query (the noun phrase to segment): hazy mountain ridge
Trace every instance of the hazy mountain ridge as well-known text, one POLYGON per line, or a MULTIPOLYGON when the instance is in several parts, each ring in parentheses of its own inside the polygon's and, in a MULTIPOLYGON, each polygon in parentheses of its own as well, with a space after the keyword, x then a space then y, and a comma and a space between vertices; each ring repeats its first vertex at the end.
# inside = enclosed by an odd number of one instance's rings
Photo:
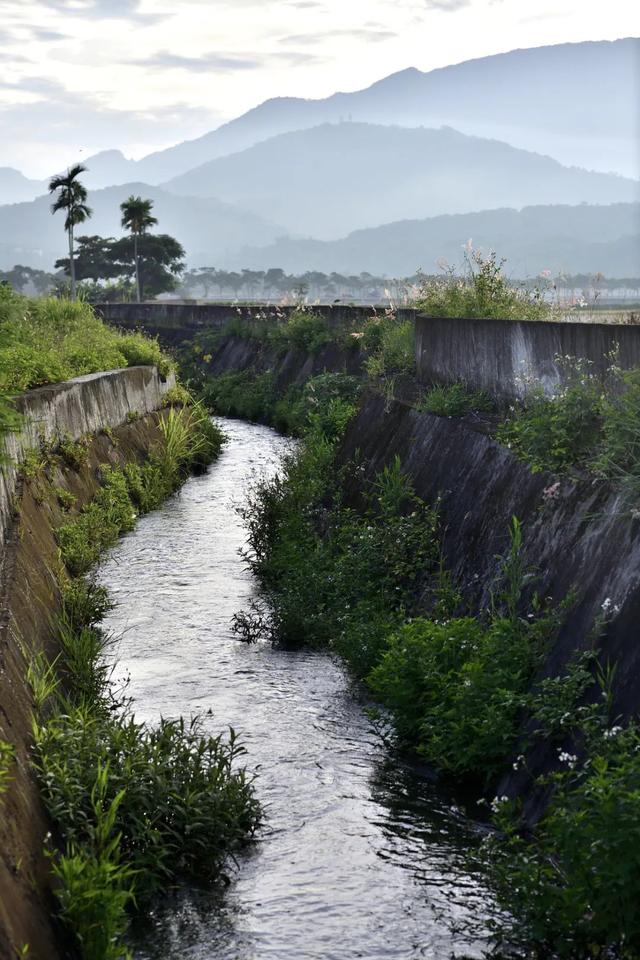
POLYGON ((185 195, 214 196, 254 211, 262 217, 283 223, 289 232, 325 239, 336 239, 351 231, 403 219, 418 218, 502 207, 521 207, 534 204, 631 202, 640 199, 640 184, 622 177, 565 167, 550 158, 511 147, 501 141, 471 137, 450 128, 435 130, 342 122, 284 134, 258 144, 242 152, 210 162, 162 185, 168 190, 185 195))
POLYGON ((19 171, 10 167, 0 167, 0 204, 7 204, 28 201, 41 194, 46 192, 48 186, 45 182, 27 178, 19 171))
POLYGON ((176 177, 201 164, 242 150, 276 135, 350 118, 362 122, 408 126, 450 126, 470 134, 499 139, 518 147, 550 155, 563 163, 633 176, 640 175, 640 153, 637 145, 640 128, 635 97, 640 81, 640 38, 627 38, 615 41, 594 41, 517 50, 424 72, 412 67, 384 78, 359 91, 334 94, 318 101, 289 97, 268 100, 235 119, 202 136, 153 153, 137 161, 126 160, 119 151, 106 151, 87 160, 100 167, 88 182, 95 186, 107 186, 119 178, 157 183, 176 177))
MULTIPOLYGON (((174 235, 185 247, 190 262, 205 262, 226 259, 240 248, 250 243, 267 244, 285 233, 284 229, 249 212, 214 199, 176 197, 156 186, 135 182, 91 192, 89 200, 94 216, 76 229, 76 235, 121 236, 124 232, 121 226, 119 204, 131 194, 140 194, 154 201, 154 212, 159 221, 157 231, 174 235)), ((63 215, 51 216, 50 199, 48 195, 29 202, 0 206, 0 269, 7 269, 18 263, 52 271, 55 259, 66 256, 66 236, 63 229, 64 219, 63 215)))
POLYGON ((291 274, 309 270, 357 274, 366 271, 377 275, 410 276, 420 268, 427 272, 435 272, 442 257, 455 267, 462 262, 464 244, 471 238, 474 247, 495 250, 507 259, 507 272, 518 277, 534 276, 547 268, 556 273, 602 272, 609 276, 637 276, 640 262, 640 204, 615 204, 610 206, 566 205, 527 207, 520 211, 503 209, 396 222, 367 230, 357 231, 337 241, 282 239, 265 248, 245 249, 238 254, 232 265, 236 268, 266 269, 278 265, 291 274))

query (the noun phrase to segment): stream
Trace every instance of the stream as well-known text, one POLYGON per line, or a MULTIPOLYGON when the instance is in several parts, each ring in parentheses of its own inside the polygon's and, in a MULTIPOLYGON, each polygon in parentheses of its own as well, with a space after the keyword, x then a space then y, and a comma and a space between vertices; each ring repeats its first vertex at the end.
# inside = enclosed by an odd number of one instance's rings
POLYGON ((390 756, 365 714, 366 702, 337 661, 324 652, 282 650, 265 643, 247 647, 231 634, 232 614, 247 607, 258 587, 239 554, 247 539, 237 508, 254 479, 272 474, 292 442, 263 426, 223 418, 219 423, 229 439, 219 459, 206 474, 189 480, 180 493, 147 517, 111 551, 99 569, 99 577, 117 604, 104 625, 117 639, 118 677, 128 676, 137 719, 153 722, 162 716, 201 714, 211 734, 233 725, 247 747, 246 767, 257 774, 256 789, 266 816, 256 840, 228 869, 229 883, 213 891, 188 890, 174 894, 135 930, 133 947, 135 960, 365 960, 481 958, 488 947, 487 917, 492 908, 490 894, 465 868, 465 851, 477 838, 473 827, 431 782, 390 756))

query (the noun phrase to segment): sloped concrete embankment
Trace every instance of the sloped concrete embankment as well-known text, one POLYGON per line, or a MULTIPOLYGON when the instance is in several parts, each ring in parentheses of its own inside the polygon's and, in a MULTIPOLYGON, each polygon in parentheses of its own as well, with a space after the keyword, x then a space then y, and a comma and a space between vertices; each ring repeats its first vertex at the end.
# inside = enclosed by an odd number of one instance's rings
POLYGON ((3 472, 0 500, 2 520, 0 602, 0 738, 12 744, 16 752, 8 790, 0 799, 0 958, 19 957, 28 944, 28 956, 37 960, 53 960, 64 955, 55 921, 49 865, 43 852, 46 836, 50 828, 30 761, 32 698, 26 678, 28 664, 41 650, 52 660, 57 654, 53 621, 60 604, 58 581, 60 562, 54 531, 90 501, 99 488, 102 466, 144 461, 160 436, 156 411, 172 381, 163 381, 153 368, 131 368, 88 377, 26 393, 18 404, 28 420, 21 434, 10 437, 8 445, 16 462, 3 472), (40 436, 52 441, 65 434, 76 440, 92 433, 86 460, 78 469, 54 459, 29 481, 21 481, 16 466, 30 447, 38 446, 40 436))
POLYGON ((207 375, 215 376, 229 372, 249 372, 254 375, 271 372, 274 378, 274 386, 278 393, 283 393, 289 386, 303 386, 310 378, 325 372, 339 372, 358 376, 362 371, 362 353, 355 342, 349 349, 332 342, 312 355, 295 347, 283 351, 272 347, 259 340, 228 336, 220 342, 205 368, 207 375))
MULTIPOLYGON (((397 453, 419 496, 430 503, 440 496, 444 560, 472 611, 486 606, 496 586, 503 556, 509 548, 509 524, 514 515, 522 522, 525 567, 537 577, 533 586, 540 595, 561 602, 572 592, 575 598, 557 640, 546 659, 541 675, 557 676, 576 652, 591 649, 597 622, 602 619, 603 607, 611 612, 599 641, 605 660, 617 665, 614 680, 614 709, 625 718, 637 712, 640 695, 640 648, 637 637, 640 614, 640 519, 611 487, 590 477, 559 482, 545 473, 534 474, 471 420, 458 420, 421 413, 398 401, 389 404, 381 397, 373 394, 367 398, 348 430, 339 454, 343 463, 356 456, 364 466, 351 483, 351 495, 356 496, 397 453)), ((541 744, 528 759, 529 773, 510 773, 499 791, 524 793, 531 777, 554 764, 557 748, 541 744)), ((534 790, 528 801, 532 817, 539 799, 534 790)))

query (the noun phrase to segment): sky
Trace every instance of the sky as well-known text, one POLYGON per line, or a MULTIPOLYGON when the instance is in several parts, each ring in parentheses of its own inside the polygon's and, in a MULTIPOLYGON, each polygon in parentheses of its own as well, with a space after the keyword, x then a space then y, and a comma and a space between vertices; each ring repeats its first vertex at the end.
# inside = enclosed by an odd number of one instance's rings
POLYGON ((41 178, 98 150, 116 148, 135 159, 152 151, 203 134, 272 96, 325 97, 335 92, 361 89, 389 74, 412 66, 424 71, 521 47, 637 36, 640 0, 515 0, 43 0, 0 0, 0 166, 13 166, 30 176, 41 178))

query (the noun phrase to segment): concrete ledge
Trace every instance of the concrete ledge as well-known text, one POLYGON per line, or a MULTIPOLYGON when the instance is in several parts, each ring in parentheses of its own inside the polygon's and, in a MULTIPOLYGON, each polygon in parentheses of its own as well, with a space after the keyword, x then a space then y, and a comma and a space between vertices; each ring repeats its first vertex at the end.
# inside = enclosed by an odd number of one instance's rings
POLYGON ((541 387, 548 394, 556 393, 566 380, 566 374, 556 358, 567 357, 588 360, 593 373, 604 381, 612 353, 617 350, 616 363, 624 369, 640 366, 640 326, 536 321, 514 321, 489 319, 439 318, 421 315, 416 318, 416 357, 418 378, 426 384, 465 381, 469 388, 483 390, 498 398, 511 399, 522 398, 534 386, 541 387))
POLYGON ((176 383, 173 373, 164 381, 155 367, 139 366, 83 376, 63 383, 43 387, 25 393, 17 399, 16 408, 24 418, 24 425, 21 431, 5 436, 4 451, 9 463, 0 467, 0 552, 3 549, 12 513, 12 500, 16 489, 19 465, 28 450, 37 446, 42 439, 51 440, 67 433, 74 441, 87 434, 95 433, 107 427, 114 428, 126 422, 129 413, 148 414, 159 408, 168 389, 176 383))

